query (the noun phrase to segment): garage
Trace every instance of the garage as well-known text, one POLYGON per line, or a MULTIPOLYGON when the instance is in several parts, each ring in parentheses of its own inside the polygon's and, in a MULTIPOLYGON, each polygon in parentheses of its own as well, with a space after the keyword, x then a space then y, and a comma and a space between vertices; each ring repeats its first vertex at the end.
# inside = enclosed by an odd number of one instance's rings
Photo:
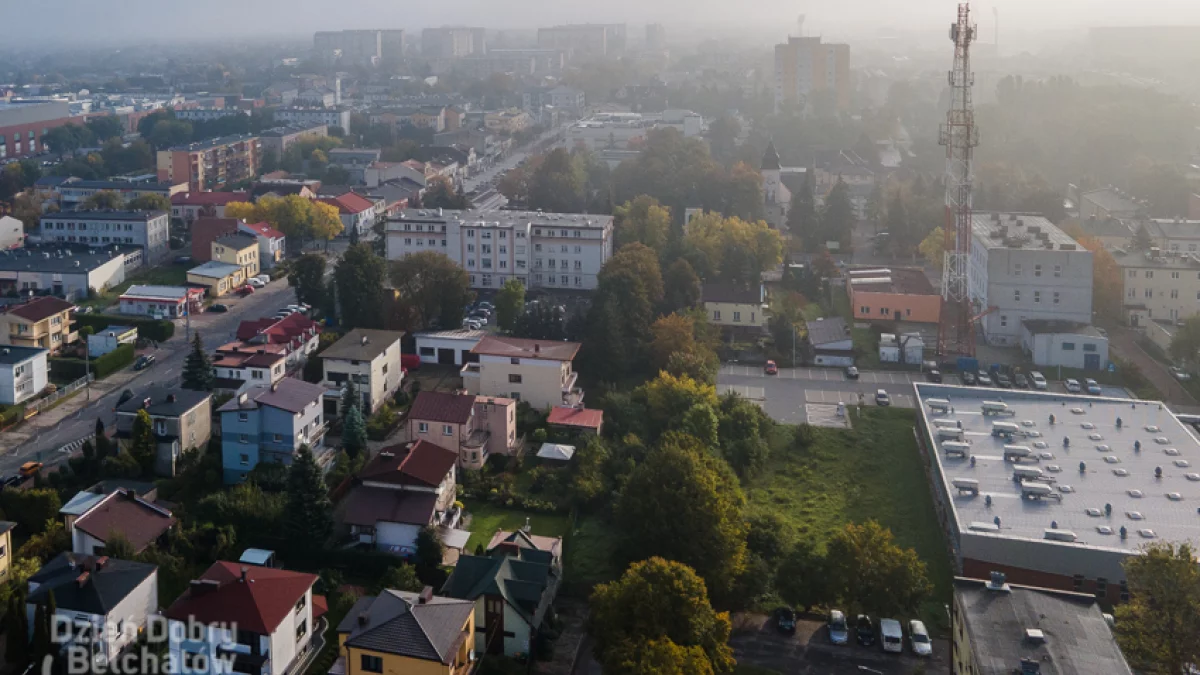
POLYGON ((437 362, 442 365, 460 365, 456 359, 456 350, 452 348, 446 348, 437 348, 437 362))
POLYGON ((457 329, 458 330, 421 332, 414 335, 417 354, 424 365, 460 366, 469 361, 468 356, 472 350, 487 333, 483 330, 457 329))

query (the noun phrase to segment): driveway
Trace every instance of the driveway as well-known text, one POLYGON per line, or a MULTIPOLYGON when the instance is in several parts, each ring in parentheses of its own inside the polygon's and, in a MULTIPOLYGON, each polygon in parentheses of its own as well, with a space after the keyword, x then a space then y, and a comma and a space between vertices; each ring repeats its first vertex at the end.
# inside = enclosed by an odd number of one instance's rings
POLYGON ((1140 334, 1131 328, 1119 327, 1110 331, 1109 338, 1110 351, 1121 358, 1133 362, 1143 374, 1163 396, 1166 402, 1187 406, 1196 406, 1200 404, 1170 373, 1165 366, 1150 356, 1137 342, 1140 334))
POLYGON ((865 647, 855 644, 836 646, 829 643, 827 632, 822 622, 802 619, 798 621, 795 635, 781 635, 765 615, 735 617, 735 632, 729 641, 738 663, 770 668, 784 675, 861 675, 868 672, 883 675, 909 675, 923 666, 925 674, 949 674, 949 644, 943 640, 934 640, 934 658, 925 658, 912 655, 906 638, 904 654, 885 653, 879 646, 865 647))
MULTIPOLYGON (((718 376, 718 388, 721 392, 733 391, 744 397, 758 402, 775 421, 793 424, 807 422, 806 404, 858 404, 860 395, 864 404, 874 405, 875 392, 881 389, 888 393, 893 406, 913 408, 912 383, 925 380, 920 373, 880 371, 861 371, 858 380, 847 379, 841 368, 782 368, 777 375, 766 375, 760 367, 725 365, 720 368, 718 376)), ((947 373, 946 382, 957 384, 957 378, 947 373)))

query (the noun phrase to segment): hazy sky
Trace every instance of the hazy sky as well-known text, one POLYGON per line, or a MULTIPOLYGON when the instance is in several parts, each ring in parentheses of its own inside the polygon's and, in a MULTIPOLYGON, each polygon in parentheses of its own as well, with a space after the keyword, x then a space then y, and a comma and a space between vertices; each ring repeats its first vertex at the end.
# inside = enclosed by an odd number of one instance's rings
MULTIPOLYGON (((459 0, 427 2, 409 0, 207 0, 198 3, 175 0, 120 0, 116 3, 91 0, 0 0, 6 24, 21 28, 7 33, 8 44, 33 42, 45 48, 60 41, 65 45, 122 39, 164 42, 194 38, 299 35, 317 30, 370 27, 411 29, 450 23, 499 28, 534 27, 572 21, 623 22, 637 25, 651 20, 679 28, 723 26, 729 28, 777 29, 781 36, 793 30, 796 15, 806 13, 814 33, 854 34, 889 26, 908 29, 947 25, 954 16, 956 0, 756 0, 750 3, 713 0, 459 0), (48 5, 53 7, 54 20, 47 20, 48 5)), ((988 0, 973 4, 981 25, 991 21, 992 6, 1000 9, 1002 30, 1052 30, 1100 25, 1200 23, 1200 0, 988 0)))

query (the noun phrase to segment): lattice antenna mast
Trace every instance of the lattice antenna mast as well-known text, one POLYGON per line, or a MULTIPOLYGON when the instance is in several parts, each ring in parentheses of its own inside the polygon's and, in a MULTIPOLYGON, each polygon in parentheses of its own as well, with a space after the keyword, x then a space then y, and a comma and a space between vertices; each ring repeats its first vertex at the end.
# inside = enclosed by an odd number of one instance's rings
POLYGON ((974 340, 968 276, 972 235, 973 150, 978 144, 978 132, 975 126, 972 95, 973 75, 970 66, 970 46, 976 37, 976 28, 970 24, 970 11, 968 2, 958 5, 958 21, 950 26, 950 37, 955 45, 954 63, 948 77, 951 90, 951 102, 946 121, 940 130, 939 141, 947 150, 945 185, 945 227, 942 312, 940 317, 938 351, 940 355, 974 355, 974 340))

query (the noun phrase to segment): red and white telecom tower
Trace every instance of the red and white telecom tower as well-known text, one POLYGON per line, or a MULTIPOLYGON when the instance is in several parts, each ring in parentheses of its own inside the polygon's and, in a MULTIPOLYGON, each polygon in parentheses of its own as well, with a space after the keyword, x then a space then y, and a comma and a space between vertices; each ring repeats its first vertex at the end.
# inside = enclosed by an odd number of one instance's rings
POLYGON ((972 233, 973 150, 978 144, 978 132, 975 126, 972 96, 973 76, 970 67, 970 46, 976 36, 976 28, 970 24, 970 10, 968 2, 958 5, 958 21, 950 26, 950 37, 955 45, 953 68, 949 73, 951 101, 945 124, 940 128, 939 142, 948 149, 945 182, 945 210, 946 218, 944 248, 943 289, 938 339, 938 356, 974 356, 974 334, 972 310, 968 282, 972 233))

